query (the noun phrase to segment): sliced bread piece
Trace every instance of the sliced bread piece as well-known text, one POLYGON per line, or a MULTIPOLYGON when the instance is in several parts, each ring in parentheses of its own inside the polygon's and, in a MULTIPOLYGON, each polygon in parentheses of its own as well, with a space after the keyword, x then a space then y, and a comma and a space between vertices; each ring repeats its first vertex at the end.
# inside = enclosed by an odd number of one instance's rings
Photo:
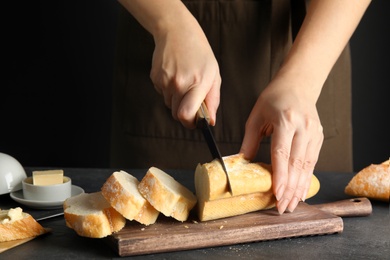
POLYGON ((75 231, 78 235, 93 238, 102 238, 120 230, 125 226, 126 219, 110 205, 100 192, 96 192, 94 193, 85 193, 66 199, 63 205, 65 221, 67 226, 75 231))
POLYGON ((102 194, 111 205, 115 209, 126 218, 129 220, 135 220, 145 225, 149 225, 155 223, 158 217, 159 213, 141 194, 138 189, 139 182, 137 178, 128 173, 124 171, 118 171, 120 172, 115 172, 109 177, 101 188, 102 194))
MULTIPOLYGON (((257 192, 266 192, 272 188, 272 177, 270 167, 271 166, 263 163, 252 163, 244 158, 243 154, 235 154, 223 158, 229 176, 230 184, 234 196, 247 194, 257 192)), ((219 160, 215 159, 212 162, 197 166, 195 173, 195 183, 197 195, 201 194, 204 200, 212 200, 231 197, 232 195, 227 188, 227 180, 226 175, 219 160)))
POLYGON ((46 233, 46 231, 30 214, 23 212, 22 208, 18 207, 16 208, 12 208, 8 210, 0 210, 0 242, 3 242, 15 240, 27 238, 39 236, 40 235, 46 233))
POLYGON ((166 216, 174 218, 179 221, 183 221, 187 220, 190 211, 195 205, 197 201, 196 196, 192 192, 169 175, 163 171, 155 167, 151 167, 141 181, 138 187, 141 194, 149 201, 151 205, 166 216))

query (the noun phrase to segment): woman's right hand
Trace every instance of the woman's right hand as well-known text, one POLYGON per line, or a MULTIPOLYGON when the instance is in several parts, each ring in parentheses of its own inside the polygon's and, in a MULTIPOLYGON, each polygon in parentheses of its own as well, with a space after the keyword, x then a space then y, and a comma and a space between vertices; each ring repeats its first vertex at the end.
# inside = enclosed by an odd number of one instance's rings
POLYGON ((150 74, 152 81, 157 91, 163 95, 165 103, 172 111, 172 117, 179 121, 187 128, 195 128, 195 116, 203 101, 205 101, 209 111, 211 124, 214 125, 216 120, 216 112, 219 105, 221 79, 218 64, 212 50, 202 29, 197 21, 187 8, 182 1, 172 0, 118 0, 122 5, 139 21, 141 25, 153 35, 155 43, 155 48, 153 56, 151 73, 150 74))
POLYGON ((215 125, 216 112, 219 105, 221 78, 217 61, 209 44, 207 39, 197 21, 193 18, 187 18, 180 22, 176 22, 171 26, 163 29, 154 34, 155 45, 150 76, 153 83, 157 91, 162 94, 166 105, 171 109, 173 118, 180 121, 186 128, 194 128, 195 115, 204 100, 210 112, 211 125, 215 125))

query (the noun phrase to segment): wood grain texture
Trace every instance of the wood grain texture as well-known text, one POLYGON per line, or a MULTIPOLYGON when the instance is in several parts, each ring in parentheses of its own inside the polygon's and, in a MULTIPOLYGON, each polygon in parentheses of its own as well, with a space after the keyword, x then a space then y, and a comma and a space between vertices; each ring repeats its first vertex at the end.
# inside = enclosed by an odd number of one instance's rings
POLYGON ((301 202, 294 212, 281 215, 274 209, 255 212, 228 218, 203 222, 197 222, 195 215, 191 216, 188 221, 182 223, 170 218, 160 216, 155 224, 148 226, 144 226, 135 222, 128 222, 124 229, 113 235, 105 239, 120 256, 126 256, 148 254, 202 248, 236 244, 293 237, 328 234, 338 233, 343 231, 343 220, 339 217, 323 211, 301 202))
POLYGON ((356 198, 327 203, 323 204, 313 205, 315 207, 323 211, 342 217, 346 217, 367 216, 372 213, 372 207, 371 203, 369 199, 364 197, 356 198))

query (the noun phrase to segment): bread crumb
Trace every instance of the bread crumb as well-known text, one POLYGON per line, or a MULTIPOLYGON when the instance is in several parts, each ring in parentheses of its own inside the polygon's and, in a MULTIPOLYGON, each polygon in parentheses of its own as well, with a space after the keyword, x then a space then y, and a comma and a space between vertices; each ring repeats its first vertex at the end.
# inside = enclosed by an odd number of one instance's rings
POLYGON ((141 228, 141 231, 144 231, 145 229, 146 228, 141 228))
POLYGON ((197 224, 199 223, 195 220, 193 220, 194 225, 195 224, 197 224))
POLYGON ((225 226, 222 225, 218 228, 221 229, 225 226))
POLYGON ((184 227, 188 229, 189 228, 186 224, 184 227))

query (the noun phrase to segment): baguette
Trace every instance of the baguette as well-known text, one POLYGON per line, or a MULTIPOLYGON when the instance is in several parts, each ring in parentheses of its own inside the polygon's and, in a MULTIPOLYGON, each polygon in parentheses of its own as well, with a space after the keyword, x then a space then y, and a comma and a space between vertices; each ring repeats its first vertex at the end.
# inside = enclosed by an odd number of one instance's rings
MULTIPOLYGON (((234 216, 275 207, 276 200, 271 189, 272 185, 272 173, 270 165, 259 163, 251 163, 243 158, 243 154, 238 154, 226 157, 225 156, 224 161, 228 171, 230 182, 234 196, 227 191, 227 179, 219 160, 213 160, 212 162, 197 166, 195 174, 195 187, 198 200, 197 209, 197 214, 200 221, 205 221, 234 216), (244 173, 240 177, 240 172, 244 173), (262 184, 257 186, 255 184, 262 184)), ((307 198, 314 196, 319 190, 320 184, 317 178, 313 174, 310 188, 308 192, 307 198)))
POLYGON ((65 221, 67 226, 75 231, 79 236, 94 238, 102 238, 120 230, 125 226, 126 219, 109 204, 100 192, 96 192, 94 193, 85 193, 66 199, 63 205, 65 221))
POLYGON ((183 221, 187 220, 190 211, 195 205, 197 201, 196 196, 192 192, 182 185, 169 175, 163 171, 155 167, 151 167, 141 181, 138 187, 141 194, 148 200, 151 205, 166 216, 168 217, 172 217, 179 221, 183 221))
POLYGON ((381 201, 389 202, 390 192, 390 159, 379 164, 372 164, 366 167, 357 173, 350 181, 345 188, 345 193, 352 196, 362 196, 381 201))
MULTIPOLYGON (((230 183, 234 196, 247 194, 257 192, 266 192, 272 188, 272 176, 270 172, 270 166, 263 163, 251 163, 243 157, 243 154, 237 154, 229 156, 223 158, 229 177, 230 183)), ((196 192, 198 196, 201 195, 203 200, 212 200, 224 198, 228 198, 232 196, 227 189, 227 178, 222 166, 218 160, 214 160, 210 163, 206 163, 202 165, 198 164, 195 173, 195 180, 196 192)))
POLYGON ((18 208, 12 208, 8 210, 0 210, 0 242, 3 242, 15 240, 27 238, 39 236, 40 235, 46 233, 46 231, 32 216, 27 213, 23 212, 21 208, 17 207, 18 208))
POLYGON ((118 172, 114 172, 106 181, 101 188, 102 194, 109 203, 115 209, 128 220, 135 220, 142 224, 147 225, 153 224, 158 217, 159 213, 141 194, 138 189, 139 180, 125 171, 120 171, 118 172))

